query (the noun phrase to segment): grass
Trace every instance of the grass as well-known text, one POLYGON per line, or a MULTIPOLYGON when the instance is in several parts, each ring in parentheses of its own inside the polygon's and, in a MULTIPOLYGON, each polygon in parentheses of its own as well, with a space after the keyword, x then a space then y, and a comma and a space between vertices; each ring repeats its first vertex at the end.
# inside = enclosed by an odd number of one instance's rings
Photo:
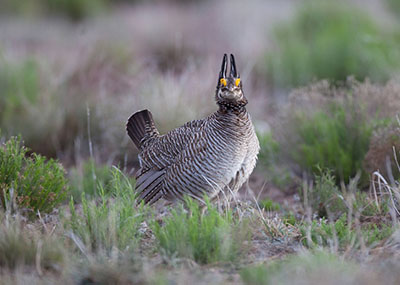
POLYGON ((306 218, 298 224, 302 236, 301 240, 305 246, 313 247, 327 247, 336 251, 352 251, 360 249, 363 250, 368 247, 372 247, 388 239, 394 232, 397 227, 396 219, 391 221, 388 216, 389 212, 394 211, 396 206, 391 203, 389 198, 381 193, 379 198, 374 199, 368 194, 357 189, 357 178, 353 179, 348 186, 342 185, 340 191, 335 183, 335 179, 329 170, 318 175, 315 180, 315 187, 304 190, 303 197, 304 206, 308 212, 306 218))
MULTIPOLYGON (((70 8, 63 5, 85 5, 91 1, 52 1, 51 5, 59 6, 40 11, 40 0, 34 5, 41 19, 19 19, 12 14, 2 17, 0 80, 0 125, 6 137, 20 133, 30 150, 19 160, 36 160, 32 152, 59 158, 67 170, 68 200, 57 204, 54 211, 26 217, 24 207, 13 207, 17 201, 15 195, 6 198, 4 218, 0 217, 0 252, 4 253, 0 267, 0 283, 21 284, 138 284, 236 283, 283 284, 304 283, 397 284, 400 263, 395 258, 398 251, 398 206, 399 194, 397 169, 392 146, 398 146, 398 127, 395 117, 400 107, 400 86, 397 79, 381 85, 396 68, 397 51, 392 46, 396 40, 389 29, 397 29, 396 23, 385 31, 376 25, 380 14, 375 14, 373 23, 348 5, 344 14, 351 15, 350 28, 340 16, 331 21, 330 15, 343 8, 335 7, 322 13, 320 7, 334 5, 323 3, 313 7, 305 5, 307 19, 300 19, 288 34, 295 38, 275 51, 266 38, 268 31, 279 20, 291 15, 292 1, 233 3, 229 5, 207 0, 199 11, 198 5, 145 4, 113 11, 105 18, 89 19, 91 14, 80 16, 84 23, 76 25, 58 16, 69 18, 70 8), (267 178, 262 194, 272 199, 253 201, 247 193, 230 206, 231 211, 210 205, 202 216, 200 209, 190 210, 190 206, 176 205, 173 210, 158 203, 149 208, 136 204, 133 181, 108 164, 123 165, 124 169, 137 167, 135 151, 124 130, 124 124, 129 115, 139 109, 150 108, 161 133, 217 109, 213 101, 222 45, 234 47, 249 104, 248 109, 254 121, 267 120, 271 125, 272 132, 258 134, 262 148, 256 175, 251 177, 249 186, 256 196, 267 178), (266 51, 271 51, 273 67, 269 75, 275 86, 285 89, 305 83, 307 87, 294 90, 287 105, 285 91, 274 93, 265 92, 271 85, 265 79, 267 75, 253 72, 253 64, 268 65, 257 61, 266 51), (359 78, 370 76, 373 81, 320 82, 311 84, 307 81, 316 71, 324 77, 344 79, 354 71, 359 78), (258 271, 240 279, 239 272, 254 265, 258 271), (209 11, 221 11, 227 15, 214 22, 209 11), (308 195, 294 193, 302 178, 308 195), (276 70, 280 60, 289 67, 276 70), (386 65, 387 52, 394 63, 386 65), (368 180, 375 180, 368 192, 368 180), (315 20, 314 11, 324 18, 315 20), (288 50, 294 53, 279 57, 288 50), (211 26, 214 33, 205 33, 211 26), (309 149, 303 153, 299 146, 309 149), (380 174, 369 175, 378 169, 380 174)), ((0 176, 17 167, 1 167, 0 176)))
POLYGON ((242 252, 242 244, 247 237, 245 223, 234 217, 232 212, 228 209, 222 214, 219 213, 216 207, 211 205, 207 200, 207 213, 203 215, 201 209, 197 203, 188 198, 185 203, 187 211, 182 207, 177 210, 171 210, 171 216, 166 218, 162 226, 157 222, 153 222, 151 226, 160 247, 168 257, 189 258, 201 264, 206 264, 218 262, 233 262, 237 260, 242 252))
POLYGON ((336 248, 336 250, 353 250, 365 246, 374 246, 381 243, 389 238, 394 232, 394 228, 389 224, 382 223, 378 225, 376 224, 360 224, 360 230, 358 233, 356 229, 357 224, 354 222, 349 225, 347 215, 344 214, 334 222, 330 222, 326 219, 322 218, 321 220, 313 220, 309 229, 307 224, 300 225, 300 230, 302 237, 303 244, 306 246, 315 247, 321 247, 336 248), (310 240, 307 240, 308 230, 310 235, 310 240))
POLYGON ((273 201, 270 199, 267 198, 262 200, 259 203, 260 207, 266 211, 279 211, 281 208, 281 206, 277 203, 273 201))
POLYGON ((359 80, 369 78, 374 81, 387 81, 394 71, 399 69, 398 60, 392 60, 400 57, 396 47, 396 37, 389 32, 384 30, 375 22, 374 18, 343 1, 336 3, 328 1, 308 1, 299 7, 294 19, 278 25, 275 30, 275 49, 267 55, 267 64, 270 78, 278 87, 285 88, 303 85, 315 79, 329 79, 333 81, 345 81, 348 76, 352 75, 359 80))
MULTIPOLYGON (((344 189, 339 189, 335 183, 335 178, 330 171, 322 172, 316 180, 314 189, 320 196, 315 204, 324 204, 331 214, 328 218, 313 218, 309 220, 297 212, 285 212, 271 200, 260 201, 261 208, 254 208, 240 204, 222 210, 208 202, 204 211, 194 200, 186 199, 184 204, 179 204, 168 213, 157 212, 137 203, 133 182, 116 167, 110 168, 98 166, 93 160, 84 164, 88 170, 79 173, 81 179, 88 181, 82 189, 80 202, 70 199, 69 209, 62 206, 60 211, 44 217, 28 220, 19 214, 20 210, 7 207, 5 213, 0 214, 0 275, 3 280, 31 280, 38 283, 45 281, 71 283, 111 283, 116 284, 157 282, 162 284, 188 279, 187 273, 194 282, 205 280, 222 280, 208 276, 210 267, 235 272, 244 267, 240 274, 244 284, 287 284, 291 280, 312 284, 324 276, 330 280, 338 273, 343 282, 350 280, 362 280, 364 272, 358 264, 340 255, 371 254, 375 248, 387 247, 394 241, 397 218, 391 221, 388 216, 393 206, 383 190, 376 202, 364 193, 356 191, 355 181, 344 189), (254 254, 279 254, 278 248, 293 248, 298 240, 303 244, 303 254, 291 256, 285 255, 282 261, 273 261, 267 265, 247 267, 248 262, 254 259, 254 254), (343 195, 344 210, 333 207, 332 197, 343 195), (99 173, 98 178, 93 179, 93 173, 99 173), (324 250, 320 254, 316 249, 324 250)), ((14 144, 7 143, 21 154, 19 139, 14 139, 14 144)), ((11 157, 23 160, 30 157, 15 155, 11 157)), ((0 173, 4 175, 10 168, 2 167, 0 173)), ((375 269, 371 274, 380 275, 381 269, 375 269)), ((308 200, 313 201, 314 197, 310 196, 308 200)))
POLYGON ((362 275, 366 273, 358 264, 351 261, 345 261, 338 256, 321 251, 313 253, 304 253, 297 256, 291 256, 281 261, 274 262, 267 266, 260 265, 246 268, 241 271, 241 278, 245 284, 320 284, 322 281, 325 284, 356 284, 359 282, 366 281, 368 277, 362 275))
POLYGON ((107 256, 111 254, 115 248, 122 253, 126 251, 130 252, 136 249, 140 235, 139 230, 141 223, 145 221, 146 212, 143 206, 136 203, 134 188, 129 179, 122 174, 120 170, 114 168, 111 172, 112 177, 107 193, 101 184, 97 184, 97 188, 98 198, 88 200, 83 192, 81 199, 82 205, 75 205, 73 198, 71 196, 70 207, 70 216, 66 216, 64 220, 65 228, 69 231, 69 235, 79 249, 86 254, 95 253, 101 253, 107 256))
POLYGON ((61 242, 48 234, 41 234, 40 232, 36 232, 24 227, 22 220, 20 218, 14 219, 2 211, 0 214, 0 269, 5 268, 12 270, 25 266, 35 267, 39 270, 48 270, 59 271, 60 267, 65 263, 66 255, 61 242))
POLYGON ((56 207, 65 199, 68 189, 64 168, 56 161, 52 159, 48 160, 44 157, 34 153, 29 156, 27 154, 28 149, 23 146, 19 138, 14 137, 3 144, 0 148, 0 183, 1 201, 4 209, 7 203, 16 203, 18 207, 26 209, 32 214, 39 212, 49 213, 56 207))
MULTIPOLYGON (((98 198, 100 195, 99 191, 109 194, 108 192, 112 192, 115 191, 113 182, 115 181, 115 174, 112 167, 96 163, 93 159, 88 159, 90 160, 85 161, 79 166, 70 169, 68 177, 69 177, 70 191, 75 202, 80 202, 82 195, 89 199, 98 198)), ((133 178, 127 178, 134 189, 135 182, 133 178)))

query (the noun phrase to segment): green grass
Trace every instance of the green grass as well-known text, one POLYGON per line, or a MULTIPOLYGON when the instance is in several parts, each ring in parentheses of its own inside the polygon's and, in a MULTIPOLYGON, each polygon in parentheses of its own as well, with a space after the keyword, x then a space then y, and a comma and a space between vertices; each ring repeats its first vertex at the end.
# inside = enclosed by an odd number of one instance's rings
POLYGON ((19 138, 14 137, 9 140, 0 146, 0 198, 2 206, 6 207, 7 202, 16 203, 18 207, 26 209, 32 214, 36 214, 38 211, 47 213, 52 211, 56 207, 64 200, 68 192, 67 181, 65 177, 65 171, 61 164, 52 159, 49 160, 44 157, 34 153, 28 156, 28 149, 23 146, 19 138))
POLYGON ((321 111, 317 111, 311 115, 304 113, 299 113, 296 117, 297 133, 299 137, 299 143, 292 151, 292 157, 301 167, 317 174, 320 168, 327 169, 331 169, 335 177, 339 179, 348 183, 350 178, 355 176, 358 171, 363 169, 362 164, 365 156, 368 150, 370 139, 374 126, 365 118, 366 114, 359 114, 348 105, 346 103, 351 104, 351 100, 342 104, 336 103, 331 104, 327 112, 321 111))
POLYGON ((334 81, 345 81, 348 76, 353 75, 357 79, 361 80, 367 77, 375 81, 385 81, 392 75, 393 71, 400 69, 399 52, 397 48, 396 37, 389 32, 385 31, 376 24, 373 18, 344 1, 335 2, 327 1, 307 1, 306 4, 302 4, 298 10, 293 20, 278 25, 275 30, 275 40, 276 48, 267 55, 267 65, 269 76, 276 85, 282 87, 292 87, 306 84, 315 79, 330 79, 334 81))
MULTIPOLYGON (((110 166, 100 164, 96 163, 93 159, 89 159, 81 164, 80 166, 73 167, 69 172, 69 178, 70 192, 72 195, 75 202, 80 202, 83 193, 88 200, 99 197, 100 194, 99 191, 103 191, 107 194, 111 191, 112 193, 114 187, 113 182, 115 174, 110 166)), ((135 180, 132 178, 128 178, 131 185, 135 186, 135 180)))
POLYGON ((259 202, 260 209, 261 208, 267 211, 280 211, 281 207, 279 204, 280 203, 277 203, 268 198, 266 198, 262 200, 259 202))
POLYGON ((313 220, 310 228, 306 223, 300 224, 300 230, 303 244, 306 246, 315 247, 331 247, 336 243, 339 250, 352 250, 360 248, 363 242, 367 246, 375 245, 385 240, 391 236, 395 229, 392 224, 386 224, 385 222, 368 224, 370 223, 360 223, 360 230, 358 233, 356 229, 357 224, 353 221, 349 226, 347 215, 343 214, 340 218, 335 221, 330 223, 327 219, 323 218, 319 220, 313 220), (309 231, 311 240, 307 240, 308 231, 309 231))
POLYGON ((248 237, 246 223, 237 219, 228 208, 224 213, 219 213, 216 207, 207 202, 207 214, 202 214, 199 205, 194 201, 186 198, 185 203, 187 211, 182 206, 177 210, 171 210, 171 216, 165 218, 162 225, 155 221, 150 225, 153 231, 160 248, 167 256, 172 257, 190 258, 201 264, 208 264, 222 261, 229 262, 233 262, 237 260, 242 252, 243 248, 242 242, 248 237))
POLYGON ((66 215, 63 220, 65 228, 69 231, 69 235, 79 248, 80 240, 84 247, 84 252, 89 253, 100 253, 107 256, 111 254, 115 248, 123 253, 125 251, 130 252, 136 249, 140 236, 139 229, 146 216, 146 210, 143 205, 137 205, 134 187, 128 178, 124 176, 120 170, 116 168, 111 170, 112 179, 108 186, 107 193, 101 184, 97 184, 98 199, 88 200, 83 192, 80 205, 76 205, 72 197, 70 203, 70 216, 66 215))

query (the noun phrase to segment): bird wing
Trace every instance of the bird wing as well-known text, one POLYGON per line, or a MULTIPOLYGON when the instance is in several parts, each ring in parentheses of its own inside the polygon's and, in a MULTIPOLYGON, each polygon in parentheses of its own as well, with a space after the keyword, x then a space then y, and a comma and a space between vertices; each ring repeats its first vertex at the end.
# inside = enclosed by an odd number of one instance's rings
POLYGON ((204 136, 206 135, 200 132, 195 134, 191 143, 187 145, 165 170, 163 192, 169 198, 176 199, 182 199, 186 195, 196 199, 202 201, 204 193, 213 186, 213 182, 204 177, 205 170, 207 166, 204 162, 209 159, 208 146, 207 141, 204 136))
POLYGON ((136 175, 136 189, 139 194, 138 198, 139 201, 143 200, 147 203, 153 203, 162 197, 163 181, 166 173, 171 165, 171 164, 176 163, 177 158, 181 157, 184 150, 191 147, 196 139, 202 131, 199 124, 194 122, 190 122, 181 127, 173 130, 166 134, 153 139, 151 143, 146 146, 139 155, 141 167, 136 175))

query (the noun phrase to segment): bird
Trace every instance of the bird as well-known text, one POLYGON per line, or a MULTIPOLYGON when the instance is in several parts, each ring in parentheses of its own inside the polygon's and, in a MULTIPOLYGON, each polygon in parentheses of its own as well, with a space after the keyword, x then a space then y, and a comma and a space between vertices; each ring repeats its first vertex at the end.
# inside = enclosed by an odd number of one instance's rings
POLYGON ((182 126, 161 135, 157 129, 151 112, 146 109, 135 113, 129 117, 126 126, 127 133, 139 151, 138 156, 140 167, 136 174, 136 190, 139 203, 152 204, 162 198, 172 202, 185 199, 184 197, 188 196, 204 204, 207 198, 211 201, 225 197, 233 197, 248 179, 255 167, 260 148, 258 139, 249 112, 245 109, 248 101, 244 94, 242 81, 236 67, 234 55, 230 54, 230 72, 227 76, 227 69, 228 65, 227 54, 224 54, 215 92, 215 99, 218 109, 213 113, 201 119, 189 121, 182 126))

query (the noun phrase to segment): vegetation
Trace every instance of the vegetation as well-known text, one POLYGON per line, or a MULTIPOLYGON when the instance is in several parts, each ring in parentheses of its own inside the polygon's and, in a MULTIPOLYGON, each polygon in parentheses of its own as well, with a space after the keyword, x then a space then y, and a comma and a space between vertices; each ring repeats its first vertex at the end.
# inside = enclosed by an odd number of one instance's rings
POLYGON ((258 133, 258 137, 260 145, 260 152, 258 156, 258 165, 265 170, 265 175, 269 182, 279 187, 284 188, 288 186, 291 182, 291 177, 290 172, 287 166, 283 164, 281 159, 282 153, 281 147, 279 143, 273 136, 272 132, 268 132, 264 134, 258 133))
MULTIPOLYGON (((100 165, 96 163, 93 159, 89 159, 81 164, 79 167, 75 167, 71 169, 69 174, 70 190, 71 193, 75 202, 80 202, 83 194, 87 198, 96 198, 100 196, 99 191, 108 195, 114 191, 115 191, 113 182, 115 182, 115 171, 110 167, 106 165, 100 165)), ((135 184, 134 178, 126 178, 133 188, 135 184)))
POLYGON ((394 70, 399 69, 399 55, 396 42, 388 31, 383 31, 375 22, 373 18, 345 2, 317 1, 309 1, 300 7, 294 19, 288 22, 278 25, 275 31, 276 49, 267 56, 267 64, 270 77, 277 86, 282 87, 303 85, 315 79, 330 79, 334 81, 345 81, 348 75, 352 75, 359 80, 363 80, 367 77, 375 81, 384 81, 390 78, 394 70))
POLYGON ((259 202, 261 208, 262 208, 267 211, 279 211, 281 207, 280 206, 278 203, 276 203, 270 199, 267 198, 259 202))
POLYGON ((141 223, 145 220, 146 214, 144 207, 136 204, 134 189, 128 178, 123 175, 120 170, 114 168, 111 173, 112 176, 107 193, 101 183, 97 184, 98 199, 88 200, 83 191, 81 199, 82 215, 78 214, 78 206, 75 205, 72 196, 70 203, 70 217, 65 217, 65 228, 70 231, 70 236, 80 250, 86 253, 102 253, 109 256, 115 248, 121 251, 132 251, 136 248, 140 235, 139 230, 141 223))
POLYGON ((205 264, 223 261, 235 262, 241 253, 243 241, 247 238, 245 222, 239 220, 233 216, 232 212, 228 208, 222 215, 218 212, 217 208, 211 205, 210 201, 206 201, 207 210, 207 214, 202 214, 202 210, 198 203, 188 198, 185 203, 187 207, 187 211, 182 207, 178 210, 171 210, 171 216, 164 220, 164 226, 154 221, 151 226, 159 245, 169 257, 173 256, 192 259, 201 264, 205 264))
POLYGON ((394 13, 395 16, 398 16, 400 13, 400 1, 396 0, 387 0, 385 1, 390 11, 394 13))
MULTIPOLYGON (((371 144, 374 132, 384 129, 393 124, 395 113, 389 101, 381 100, 379 109, 375 107, 383 92, 390 89, 391 83, 377 89, 370 89, 370 83, 360 83, 351 80, 343 87, 333 87, 325 81, 320 82, 307 87, 298 89, 292 93, 291 104, 285 116, 284 130, 281 139, 288 159, 298 164, 302 170, 316 174, 322 169, 328 169, 332 171, 338 185, 341 180, 347 183, 360 171, 361 175, 360 183, 364 186, 369 184, 367 172, 372 170, 366 165, 375 164, 371 160, 375 161, 376 157, 372 155, 366 156, 370 149, 378 150, 378 145, 371 144)), ((379 148, 381 152, 393 154, 392 143, 382 141, 379 148)), ((392 96, 391 102, 398 102, 392 96)))
POLYGON ((102 0, 97 1, 95 0, 39 0, 32 3, 28 0, 24 0, 16 2, 11 0, 5 0, 0 5, 2 13, 8 13, 33 17, 33 16, 37 16, 49 14, 62 16, 73 21, 77 21, 82 20, 87 17, 92 16, 97 14, 105 9, 108 1, 102 0))
POLYGON ((305 113, 297 116, 298 132, 301 141, 297 149, 293 151, 293 156, 296 162, 306 169, 310 169, 314 173, 318 171, 318 167, 332 169, 335 171, 335 176, 347 182, 349 178, 355 176, 356 172, 361 169, 362 163, 367 152, 372 131, 372 127, 367 125, 365 119, 361 118, 354 113, 350 113, 341 106, 334 104, 331 107, 329 116, 324 112, 317 112, 310 118, 305 117, 305 113))
POLYGON ((67 194, 67 181, 65 177, 65 170, 58 162, 52 159, 48 160, 44 157, 37 154, 27 155, 28 149, 22 146, 20 138, 15 137, 0 145, 0 200, 4 209, 7 203, 15 203, 21 208, 27 209, 33 214, 40 212, 49 213, 64 200, 67 194))
POLYGON ((393 19, 394 8, 388 11, 377 1, 365 1, 361 11, 348 2, 310 1, 299 3, 292 1, 251 1, 226 5, 216 1, 171 0, 166 3, 131 1, 58 0, 16 1, 5 0, 0 3, 1 24, 0 35, 0 256, 0 284, 238 284, 398 284, 400 263, 398 257, 400 202, 399 130, 400 85, 395 73, 399 70, 399 22, 393 19), (223 205, 209 202, 202 208, 193 200, 171 204, 161 201, 149 206, 137 204, 133 174, 138 168, 137 152, 125 132, 124 124, 133 111, 146 108, 151 110, 161 133, 217 110, 213 100, 222 47, 234 47, 252 120, 255 124, 261 148, 256 170, 232 202, 223 205), (211 11, 223 11, 223 15, 216 20, 211 11))
POLYGON ((18 218, 14 220, 9 217, 1 211, 0 216, 0 268, 15 269, 25 266, 35 267, 35 265, 43 268, 43 270, 51 270, 58 271, 65 261, 65 253, 59 241, 50 235, 46 234, 41 234, 24 227, 22 221, 18 218))
POLYGON ((354 284, 356 280, 362 282, 362 280, 367 280, 373 276, 372 274, 365 275, 367 272, 354 262, 348 261, 343 261, 340 257, 323 251, 318 252, 312 253, 312 252, 289 257, 281 261, 274 262, 268 266, 255 266, 246 268, 241 271, 241 277, 245 284, 318 284, 323 280, 328 284, 336 284, 337 281, 341 284, 354 284))
POLYGON ((336 246, 338 250, 345 250, 357 248, 361 246, 368 246, 375 245, 388 238, 392 235, 394 230, 392 226, 384 223, 380 224, 379 227, 375 224, 368 224, 361 226, 359 234, 355 228, 357 223, 348 224, 348 219, 345 213, 339 219, 334 222, 330 222, 323 218, 319 221, 313 220, 309 229, 307 224, 300 226, 303 244, 312 247, 316 246, 323 247, 332 247, 336 246), (310 240, 307 240, 308 232, 310 235, 310 240))

